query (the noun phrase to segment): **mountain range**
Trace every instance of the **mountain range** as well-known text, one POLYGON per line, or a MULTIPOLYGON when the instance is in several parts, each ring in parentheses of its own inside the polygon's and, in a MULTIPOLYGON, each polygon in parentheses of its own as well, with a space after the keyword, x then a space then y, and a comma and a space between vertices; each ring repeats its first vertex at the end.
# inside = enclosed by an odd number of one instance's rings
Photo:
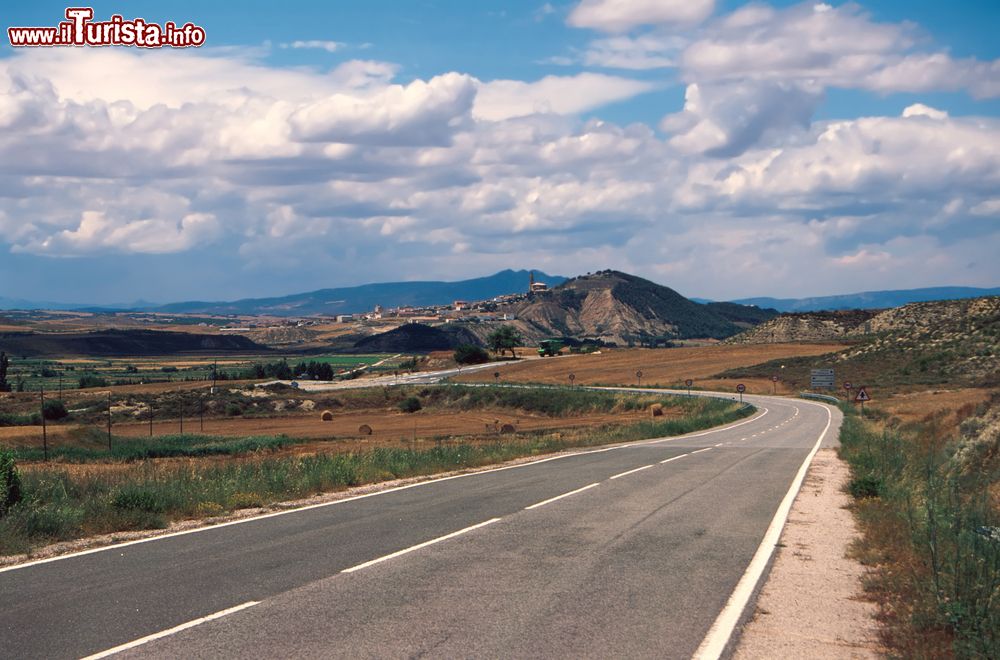
POLYGON ((933 287, 904 290, 871 291, 859 293, 794 299, 795 298, 782 299, 766 297, 747 298, 731 301, 736 303, 774 309, 785 312, 829 311, 855 309, 887 309, 917 302, 927 302, 941 300, 955 300, 1000 295, 1000 288, 950 287, 933 287))
POLYGON ((376 303, 387 308, 408 306, 415 307, 448 304, 456 300, 476 301, 528 290, 530 274, 534 272, 535 280, 555 287, 567 278, 534 271, 508 269, 490 276, 453 282, 435 281, 420 281, 367 284, 353 287, 323 289, 310 292, 279 297, 246 299, 230 302, 180 302, 156 307, 146 311, 169 313, 224 314, 249 315, 296 316, 349 314, 370 311, 376 303))
MULTIPOLYGON (((297 316, 350 314, 371 310, 375 303, 387 307, 441 305, 457 300, 484 300, 502 295, 527 291, 529 271, 508 269, 489 276, 452 282, 425 281, 375 283, 351 287, 329 288, 277 297, 243 299, 234 301, 186 301, 160 305, 143 301, 110 305, 90 305, 28 300, 0 296, 0 309, 30 309, 104 311, 143 311, 169 313, 297 316)), ((948 287, 933 287, 916 289, 876 291, 817 297, 793 298, 752 297, 729 301, 739 305, 774 309, 780 312, 797 312, 854 309, 885 309, 916 302, 973 298, 1000 294, 1000 288, 948 287)), ((546 282, 552 289, 568 279, 533 270, 537 281, 546 282)), ((691 298, 696 303, 712 303, 709 299, 691 298)))

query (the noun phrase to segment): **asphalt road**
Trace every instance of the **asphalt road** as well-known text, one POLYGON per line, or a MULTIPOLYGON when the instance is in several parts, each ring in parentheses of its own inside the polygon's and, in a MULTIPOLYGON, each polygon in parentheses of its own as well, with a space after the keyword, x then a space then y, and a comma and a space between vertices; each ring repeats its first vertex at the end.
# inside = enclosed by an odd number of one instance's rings
POLYGON ((816 403, 767 397, 747 397, 761 408, 753 418, 719 430, 566 455, 554 459, 435 481, 330 504, 0 571, 0 655, 6 658, 84 657, 167 631, 166 635, 126 650, 121 654, 148 657, 690 657, 700 645, 740 580, 804 460, 832 418, 825 442, 835 441, 839 415, 816 403))

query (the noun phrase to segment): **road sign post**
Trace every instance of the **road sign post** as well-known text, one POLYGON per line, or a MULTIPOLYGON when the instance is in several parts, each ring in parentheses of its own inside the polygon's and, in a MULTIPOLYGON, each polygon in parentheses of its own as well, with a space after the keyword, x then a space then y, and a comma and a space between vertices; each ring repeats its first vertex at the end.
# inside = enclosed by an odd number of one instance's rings
POLYGON ((844 388, 847 394, 846 395, 847 399, 850 399, 851 395, 851 391, 853 387, 851 382, 849 381, 845 381, 843 385, 844 388))
POLYGON ((864 416, 864 403, 871 400, 870 396, 867 392, 867 386, 859 386, 857 394, 855 397, 855 402, 860 403, 861 409, 861 415, 864 416))
POLYGON ((779 378, 777 375, 773 375, 771 381, 772 379, 772 394, 776 394, 776 385, 779 380, 779 378))
POLYGON ((745 385, 741 383, 742 384, 738 384, 736 389, 740 396, 740 400, 741 406, 743 403, 743 393, 744 393, 746 389, 745 385))
POLYGON ((810 387, 813 389, 831 389, 835 387, 835 377, 833 369, 812 369, 810 372, 810 387))
POLYGON ((685 382, 685 383, 687 387, 687 393, 689 397, 690 395, 690 391, 691 387, 693 384, 693 380, 688 378, 685 382))
POLYGON ((575 374, 574 373, 570 373, 568 376, 569 381, 571 386, 574 384, 575 376, 575 374))
POLYGON ((495 383, 498 383, 500 377, 500 373, 499 371, 495 371, 493 374, 493 375, 495 379, 495 383))
POLYGON ((642 387, 641 386, 642 371, 637 369, 636 374, 638 385, 638 387, 642 387))

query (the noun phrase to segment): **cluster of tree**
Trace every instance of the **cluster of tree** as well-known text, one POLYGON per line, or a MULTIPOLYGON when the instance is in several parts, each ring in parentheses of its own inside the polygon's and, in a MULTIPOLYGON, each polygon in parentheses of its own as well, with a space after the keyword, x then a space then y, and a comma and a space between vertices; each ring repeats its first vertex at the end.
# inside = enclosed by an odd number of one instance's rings
POLYGON ((291 367, 285 359, 280 361, 261 363, 255 363, 250 367, 241 372, 241 377, 245 379, 257 379, 270 378, 282 380, 290 380, 293 376, 293 372, 291 367))
POLYGON ((106 379, 94 374, 85 374, 79 378, 79 386, 82 390, 84 388, 105 387, 109 385, 106 379))
POLYGON ((330 363, 310 361, 308 363, 302 362, 296 365, 293 371, 300 378, 304 376, 312 380, 318 380, 329 381, 334 379, 334 370, 330 363))
MULTIPOLYGON (((271 378, 281 380, 290 380, 294 378, 300 378, 316 380, 334 380, 334 369, 329 363, 312 361, 298 363, 293 366, 283 359, 279 361, 260 363, 254 363, 250 368, 243 371, 241 377, 247 379, 256 379, 271 378)), ((217 377, 224 379, 221 373, 217 377)))
POLYGON ((487 336, 487 344, 497 355, 502 356, 506 351, 510 351, 512 357, 516 357, 515 348, 523 344, 523 338, 516 328, 508 325, 504 325, 499 327, 487 336))

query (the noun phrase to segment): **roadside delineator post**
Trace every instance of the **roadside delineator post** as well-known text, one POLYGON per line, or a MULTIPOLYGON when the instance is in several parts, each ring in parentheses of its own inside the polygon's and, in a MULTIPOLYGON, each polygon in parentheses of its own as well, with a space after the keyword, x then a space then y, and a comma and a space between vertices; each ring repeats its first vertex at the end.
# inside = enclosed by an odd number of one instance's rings
POLYGON ((47 442, 47 432, 45 414, 44 406, 45 402, 44 395, 44 386, 40 387, 41 410, 40 408, 43 434, 43 455, 46 462, 48 461, 47 442))

